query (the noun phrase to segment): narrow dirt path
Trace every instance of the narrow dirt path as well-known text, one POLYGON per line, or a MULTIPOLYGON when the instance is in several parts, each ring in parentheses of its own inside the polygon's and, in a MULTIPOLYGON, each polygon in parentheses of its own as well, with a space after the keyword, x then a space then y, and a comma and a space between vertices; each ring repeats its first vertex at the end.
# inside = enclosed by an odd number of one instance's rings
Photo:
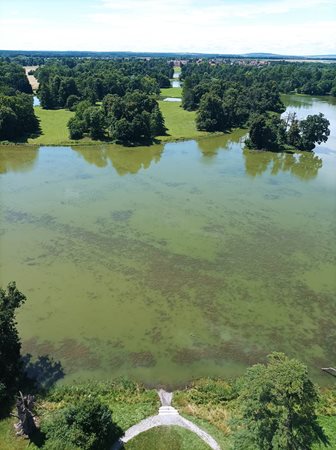
POLYGON ((159 408, 159 412, 157 415, 149 417, 128 429, 123 437, 112 446, 111 450, 120 450, 125 442, 126 443, 141 433, 149 430, 152 428, 160 426, 173 426, 173 425, 182 427, 191 431, 198 435, 212 450, 221 450, 219 445, 214 438, 190 421, 181 416, 177 410, 171 406, 171 402, 173 394, 162 390, 158 391, 162 407, 159 408))
POLYGON ((39 87, 39 83, 37 79, 36 79, 34 75, 29 75, 28 72, 32 70, 36 70, 39 66, 24 66, 25 71, 29 82, 33 90, 33 92, 35 92, 37 91, 39 87))

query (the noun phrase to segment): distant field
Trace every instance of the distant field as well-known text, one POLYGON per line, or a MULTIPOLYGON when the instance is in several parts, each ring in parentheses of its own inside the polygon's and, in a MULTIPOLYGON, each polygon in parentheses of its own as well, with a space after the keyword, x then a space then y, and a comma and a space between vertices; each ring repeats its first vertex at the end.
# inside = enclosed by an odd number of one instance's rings
POLYGON ((172 87, 170 88, 165 88, 161 89, 161 96, 165 97, 182 98, 182 87, 172 87))

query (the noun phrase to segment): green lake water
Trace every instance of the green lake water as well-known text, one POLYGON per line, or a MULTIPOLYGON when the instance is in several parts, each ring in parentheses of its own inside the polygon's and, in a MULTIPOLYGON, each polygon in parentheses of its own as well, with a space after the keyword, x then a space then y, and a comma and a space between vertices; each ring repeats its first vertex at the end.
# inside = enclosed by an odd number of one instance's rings
POLYGON ((241 144, 243 130, 227 136, 133 149, 124 149, 116 146, 88 147, 4 147, 0 148, 1 230, 1 285, 13 279, 29 299, 18 312, 18 324, 23 343, 23 353, 51 356, 62 362, 68 380, 80 377, 110 378, 121 375, 134 377, 151 385, 162 384, 176 386, 196 377, 208 375, 229 377, 241 374, 248 365, 260 361, 271 351, 282 351, 299 358, 308 365, 313 377, 323 383, 329 381, 328 376, 321 374, 320 367, 336 364, 336 264, 336 101, 299 96, 285 97, 286 103, 302 117, 309 113, 323 112, 331 122, 332 136, 312 153, 293 154, 247 151, 241 144))

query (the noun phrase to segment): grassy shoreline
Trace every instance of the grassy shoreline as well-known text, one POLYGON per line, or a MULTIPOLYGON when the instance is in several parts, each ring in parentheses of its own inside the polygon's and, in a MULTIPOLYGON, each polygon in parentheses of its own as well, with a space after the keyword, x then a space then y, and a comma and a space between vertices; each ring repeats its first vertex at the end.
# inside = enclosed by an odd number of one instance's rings
MULTIPOLYGON (((75 383, 70 385, 57 385, 44 395, 38 395, 37 402, 37 414, 42 421, 55 411, 88 397, 93 396, 109 407, 112 412, 113 421, 125 431, 143 419, 156 414, 159 407, 159 398, 155 390, 127 379, 119 379, 103 382, 91 381, 75 383)), ((186 388, 174 392, 173 405, 179 410, 180 414, 193 422, 217 440, 223 450, 232 448, 234 433, 232 426, 232 421, 238 414, 237 396, 232 394, 232 383, 222 379, 203 378, 193 382, 186 388)), ((205 448, 202 442, 195 436, 173 428, 158 428, 153 432, 145 432, 124 446, 126 450, 141 449, 147 450, 149 444, 158 444, 168 440, 175 444, 177 450, 189 450, 194 449, 201 450, 205 448)), ((322 389, 321 394, 321 399, 317 410, 319 422, 324 429, 330 440, 330 450, 336 449, 336 389, 322 389)), ((19 450, 27 448, 28 441, 15 436, 14 424, 16 420, 12 417, 0 420, 0 450, 19 450)), ((318 444, 313 446, 313 450, 322 449, 318 444)), ((33 444, 29 445, 32 450, 39 448, 33 444)), ((163 450, 167 450, 172 447, 159 446, 163 450)))
MULTIPOLYGON (((41 134, 36 137, 31 137, 25 142, 15 142, 17 143, 6 142, 0 143, 3 146, 8 145, 39 146, 87 146, 116 145, 112 141, 104 140, 93 140, 88 137, 78 140, 72 140, 69 138, 67 124, 70 118, 74 116, 74 112, 64 109, 50 110, 46 110, 40 107, 35 107, 35 112, 40 122, 41 134)), ((195 111, 187 111, 183 109, 180 102, 166 102, 162 100, 167 97, 179 98, 182 94, 182 88, 168 88, 161 90, 161 99, 158 103, 165 120, 167 131, 166 135, 156 137, 154 144, 183 141, 223 135, 228 133, 217 132, 213 133, 197 130, 195 121, 196 115, 195 111)))

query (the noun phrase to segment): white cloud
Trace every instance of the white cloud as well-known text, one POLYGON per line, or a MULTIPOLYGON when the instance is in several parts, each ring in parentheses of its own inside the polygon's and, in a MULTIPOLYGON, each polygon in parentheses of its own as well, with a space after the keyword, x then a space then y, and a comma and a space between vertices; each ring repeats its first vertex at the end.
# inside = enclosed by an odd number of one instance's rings
POLYGON ((101 0, 94 9, 92 4, 76 16, 76 21, 69 17, 67 23, 52 20, 52 18, 24 17, 10 17, 0 20, 0 48, 15 49, 87 50, 106 51, 165 51, 227 53, 240 53, 260 51, 289 54, 317 54, 336 53, 336 20, 332 0, 293 0, 252 2, 241 4, 220 0, 200 1, 197 7, 194 0, 101 0), (324 20, 314 16, 314 10, 318 5, 330 7, 330 15, 324 20), (312 13, 302 21, 300 17, 310 9, 312 13), (302 15, 297 13, 302 7, 302 15))
POLYGON ((275 15, 289 13, 293 11, 302 10, 306 11, 310 9, 325 6, 334 6, 334 0, 279 0, 273 1, 265 0, 260 3, 253 2, 247 3, 221 0, 221 2, 208 1, 196 6, 194 0, 125 0, 121 2, 114 0, 101 0, 101 9, 120 15, 124 14, 142 16, 154 16, 161 20, 165 20, 167 15, 175 18, 185 14, 187 18, 198 17, 204 20, 210 19, 217 20, 221 18, 237 18, 254 17, 268 15, 275 15))

